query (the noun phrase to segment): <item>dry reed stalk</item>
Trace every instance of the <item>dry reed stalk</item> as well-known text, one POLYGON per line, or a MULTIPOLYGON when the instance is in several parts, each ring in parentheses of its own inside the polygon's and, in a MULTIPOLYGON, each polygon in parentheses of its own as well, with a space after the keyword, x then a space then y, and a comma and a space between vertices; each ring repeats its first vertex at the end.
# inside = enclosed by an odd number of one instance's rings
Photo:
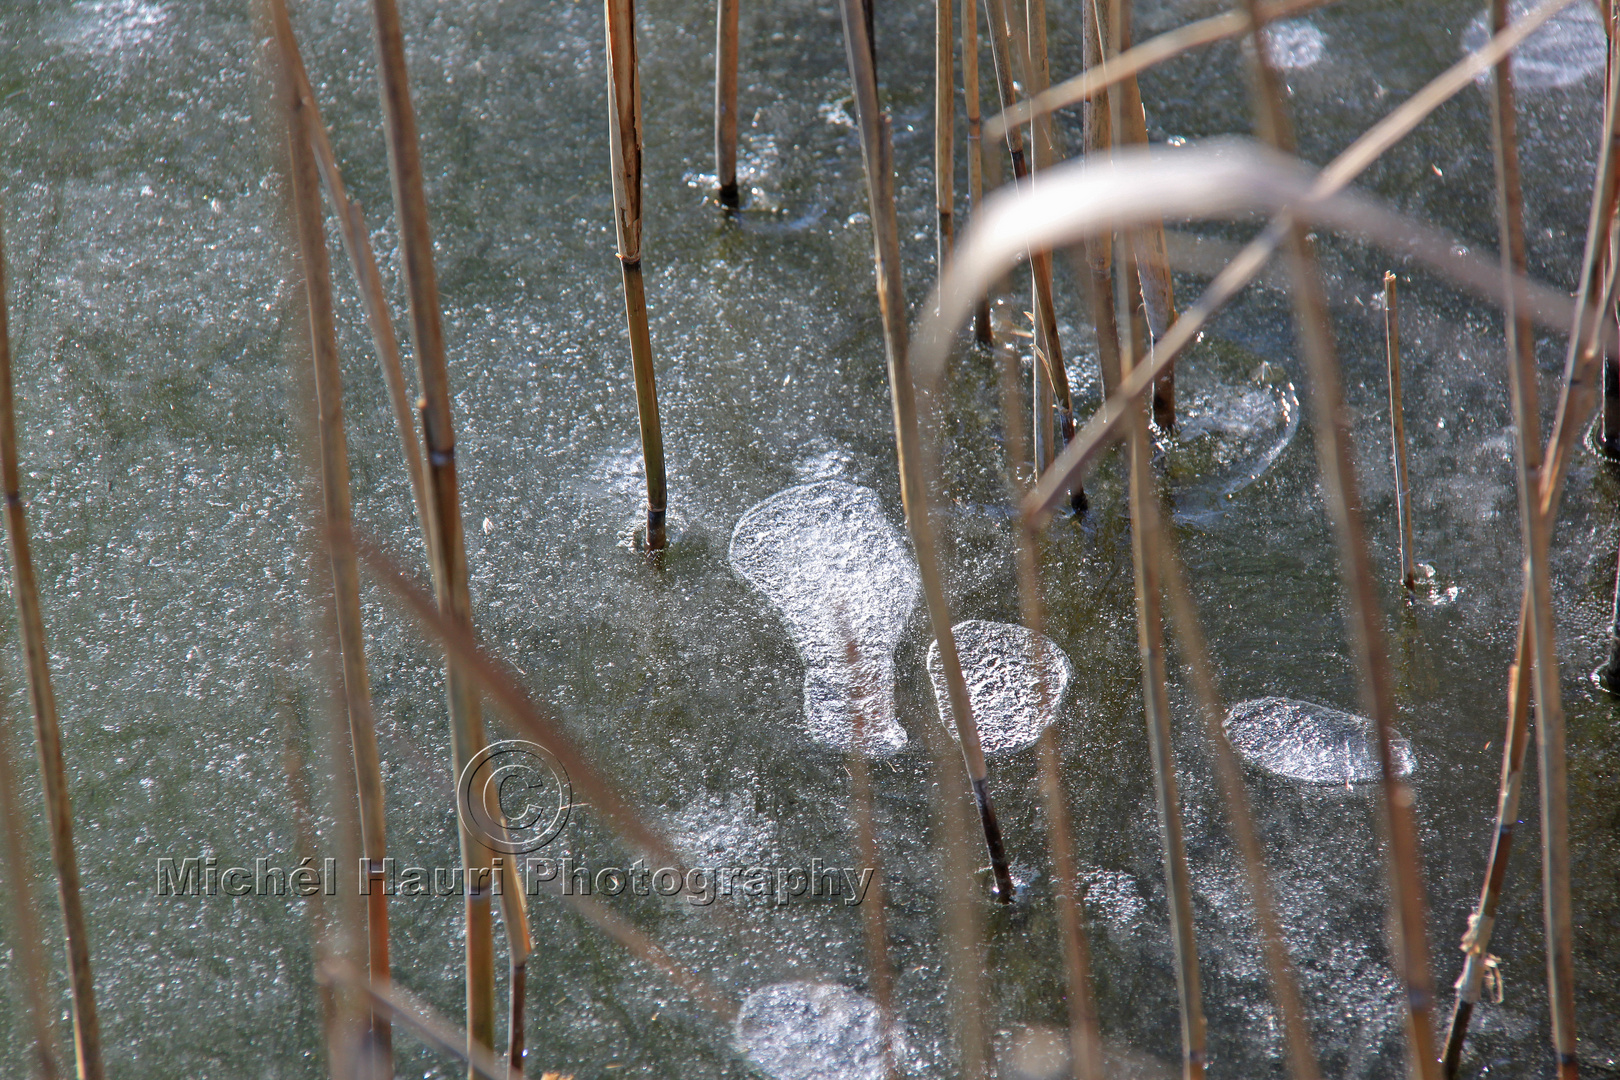
POLYGON ((523 733, 550 751, 592 805, 603 812, 619 834, 652 858, 673 862, 675 855, 668 843, 646 826, 621 794, 584 756, 559 722, 528 694, 513 670, 478 644, 469 628, 444 615, 421 589, 408 580, 396 563, 371 541, 357 534, 352 541, 362 566, 415 616, 420 624, 440 645, 473 686, 487 696, 516 723, 523 733))
MULTIPOLYGON (((975 213, 983 198, 984 186, 984 152, 981 134, 981 104, 980 97, 978 19, 976 0, 961 0, 961 44, 969 177, 969 215, 975 213)), ((975 341, 982 346, 989 346, 993 339, 991 328, 988 297, 984 297, 975 307, 973 321, 975 341)))
POLYGON ((727 209, 736 209, 740 204, 737 173, 739 29, 740 17, 740 0, 717 0, 715 108, 715 147, 718 202, 727 209))
MULTIPOLYGON (((1567 354, 1565 380, 1554 425, 1543 454, 1536 513, 1550 537, 1550 525, 1556 518, 1563 478, 1576 441, 1575 433, 1583 428, 1595 403, 1600 354, 1608 347, 1602 343, 1604 318, 1613 305, 1617 280, 1612 262, 1606 268, 1602 254, 1610 248, 1620 190, 1620 115, 1615 106, 1620 96, 1620 66, 1611 64, 1605 98, 1605 137, 1601 144, 1576 307, 1576 319, 1567 354)), ((1461 944, 1466 957, 1445 1051, 1444 1065, 1448 1078, 1456 1074, 1473 1006, 1479 999, 1485 964, 1515 829, 1528 733, 1531 655, 1530 580, 1526 581, 1515 658, 1509 669, 1509 713, 1498 799, 1497 827, 1480 897, 1461 944)))
POLYGON ((286 67, 307 112, 305 126, 321 179, 339 223, 339 232, 365 308, 366 319, 400 437, 403 459, 410 482, 425 545, 432 551, 428 529, 429 516, 420 447, 397 339, 361 206, 349 198, 286 11, 284 0, 268 0, 268 10, 286 67))
MULTIPOLYGON (((1162 617, 1160 522, 1145 408, 1138 406, 1130 420, 1130 464, 1129 499, 1140 661, 1142 665, 1144 709, 1152 761, 1180 1007, 1183 1078, 1197 1080, 1203 1076, 1206 1059, 1206 1027, 1202 1004, 1197 946, 1193 923, 1190 877, 1185 851, 1184 832, 1172 746, 1162 617)), ((1123 259, 1124 294, 1134 300, 1137 292, 1133 262, 1123 259)), ((1124 373, 1134 367, 1135 350, 1128 347, 1122 355, 1124 373)))
POLYGON ((8 314, 9 281, 3 245, 0 241, 0 483, 4 490, 6 527, 12 556, 13 584, 25 662, 51 850, 65 932, 74 1029, 77 1074, 83 1080, 100 1080, 104 1073, 89 942, 81 898, 79 873, 73 835, 71 798, 62 750, 60 726, 49 667, 49 657, 21 489, 8 314))
POLYGON ((878 104, 876 75, 862 0, 842 0, 847 59, 854 88, 874 237, 874 263, 878 300, 882 317, 903 505, 923 585, 931 627, 938 642, 951 705, 996 884, 996 895, 1002 902, 1011 903, 1013 887, 998 823, 988 788, 988 774, 961 669, 935 548, 908 347, 908 334, 901 271, 889 121, 878 104))
POLYGON ((1241 763, 1224 730, 1225 711, 1215 678, 1214 667, 1176 544, 1173 528, 1160 531, 1160 552, 1164 591, 1168 597, 1184 662, 1200 704, 1231 831, 1243 859, 1245 874, 1273 997, 1282 1021, 1283 1037, 1291 1076, 1296 1080, 1317 1080, 1320 1073, 1308 1029, 1308 1022, 1276 908, 1264 857, 1264 850, 1255 827, 1241 763))
POLYGON ((363 971, 354 966, 335 960, 326 960, 317 967, 317 978, 326 986, 339 986, 364 996, 376 1014, 389 1017, 414 1034, 426 1045, 454 1059, 468 1063, 469 1075, 487 1080, 520 1080, 522 1073, 507 1066, 487 1050, 470 1041, 465 1031, 459 1029, 406 989, 388 980, 368 979, 363 971))
MULTIPOLYGON (((1380 766, 1396 971, 1407 1003, 1408 1064, 1413 1077, 1430 1080, 1439 1074, 1433 1041, 1433 993, 1426 934, 1426 909, 1411 789, 1398 772, 1394 756, 1394 705, 1380 605, 1365 538, 1353 442, 1328 308, 1312 245, 1303 226, 1296 222, 1289 229, 1287 244, 1294 284, 1295 321, 1309 373, 1316 451, 1337 547, 1341 582, 1347 602, 1347 626, 1359 673, 1363 702, 1375 723, 1380 766)), ((1256 0, 1245 0, 1252 27, 1250 38, 1256 120, 1261 138, 1282 150, 1293 151, 1293 133, 1256 0)))
MULTIPOLYGON (((1161 218, 1129 231, 1128 239, 1136 270, 1144 312, 1151 343, 1162 339, 1176 319, 1174 292, 1163 223, 1161 218)), ((1118 125, 1113 129, 1119 145, 1148 145, 1145 111, 1135 72, 1121 78, 1116 92, 1108 97, 1109 109, 1118 111, 1118 125)), ((1163 433, 1173 431, 1176 425, 1175 370, 1173 363, 1155 379, 1152 403, 1152 420, 1163 433)), ((1108 54, 1109 60, 1130 51, 1132 38, 1132 5, 1127 1, 1115 0, 1116 24, 1111 28, 1115 41, 1108 54)), ((1034 123, 1050 123, 1049 114, 1038 114, 1034 123)))
MULTIPOLYGON (((1119 436, 1128 401, 1144 393, 1223 306, 1256 276, 1285 239, 1295 211, 1285 208, 1254 241, 1250 242, 1210 284, 1197 302, 1179 316, 1148 362, 1107 395, 1106 404, 1074 440, 1028 500, 1031 513, 1049 513, 1071 487, 1080 483, 1088 464, 1105 443, 1119 436)), ((1436 77, 1364 133, 1318 174, 1306 201, 1328 200, 1343 191, 1351 181, 1445 102, 1463 90, 1546 21, 1576 0, 1549 0, 1436 77)), ((1451 260, 1443 265, 1423 251, 1412 251, 1455 277, 1469 260, 1451 260)), ((1536 320, 1563 329, 1547 310, 1536 307, 1536 320)), ((1514 286, 1523 301, 1527 282, 1521 278, 1514 286)))
MULTIPOLYGON (((1009 129, 1063 108, 1088 101, 1127 78, 1198 47, 1249 33, 1250 25, 1246 12, 1234 11, 1192 22, 1132 47, 1098 67, 1088 63, 1082 73, 1025 100, 1009 106, 985 124, 985 138, 992 139, 1003 138, 1009 129)), ((1331 3, 1335 0, 1286 0, 1264 7, 1266 21, 1284 18, 1331 3)), ((1084 6, 1090 7, 1092 0, 1084 0, 1084 6)))
POLYGON ((608 66, 609 124, 618 255, 622 269, 634 383, 647 484, 647 549, 655 551, 665 548, 667 494, 664 455, 642 270, 642 120, 634 0, 604 0, 608 66))
MULTIPOLYGON (((1087 238, 1083 245, 1083 259, 1071 256, 1077 277, 1081 280, 1091 314, 1099 355, 1099 372, 1105 400, 1112 397, 1120 381, 1119 334, 1115 313, 1112 260, 1113 240, 1111 234, 1087 238)), ((1113 145, 1111 111, 1108 95, 1104 94, 1101 101, 1088 99, 1083 110, 1083 152, 1087 159, 1108 153, 1113 145)), ((1106 27, 1095 0, 1082 0, 1083 65, 1088 70, 1094 70, 1104 63, 1106 27)))
MULTIPOLYGON (((410 298, 427 468, 430 550, 437 605, 451 623, 470 632, 471 616, 447 367, 414 110, 410 98, 402 33, 395 0, 373 0, 380 84, 406 287, 410 298)), ((465 899, 468 1034, 474 1045, 492 1050, 494 1034, 494 985, 492 919, 488 895, 470 889, 465 899)), ((478 693, 453 658, 447 655, 446 688, 451 731, 452 767, 455 777, 486 742, 478 693)), ((477 880, 486 880, 492 854, 459 822, 460 851, 465 871, 477 880)))
POLYGON ((36 1073, 44 1080, 56 1080, 60 1076, 53 1018, 47 1010, 49 998, 47 969, 42 948, 43 938, 33 890, 33 874, 26 833, 27 821, 17 800, 17 781, 12 755, 9 716, 0 708, 0 820, 3 824, 5 872, 9 896, 8 906, 14 952, 17 962, 17 989, 25 1002, 29 1029, 33 1043, 33 1060, 36 1073))
MULTIPOLYGON (((314 120, 312 104, 293 75, 291 28, 282 3, 270 1, 280 51, 294 213, 307 303, 316 403, 322 504, 335 611, 334 616, 342 668, 343 696, 355 773, 363 851, 371 884, 381 882, 386 853, 384 793, 364 647, 364 627, 360 606, 358 569, 352 548, 341 540, 349 534, 352 518, 348 453, 327 249, 317 166, 311 149, 309 127, 314 120)), ((381 888, 368 889, 367 933, 369 968, 374 977, 389 978, 389 939, 387 897, 381 888)), ((372 1038, 383 1069, 392 1072, 391 1034, 386 1017, 373 1017, 372 1038)))
POLYGON ((1403 587, 1410 592, 1416 588, 1416 573, 1408 475, 1401 377, 1401 355, 1397 284, 1396 274, 1387 271, 1384 276, 1384 315, 1391 426, 1392 456, 1395 480, 1395 494, 1403 587))
POLYGON ((954 102, 955 98, 953 0, 935 0, 935 125, 934 140, 935 162, 935 198, 937 214, 937 266, 942 269, 948 257, 954 238, 954 102))
MULTIPOLYGON (((1076 1080, 1103 1080, 1103 1058, 1091 966, 1067 796, 1063 786, 1058 725, 1055 721, 1041 732, 1038 744, 1040 784, 1047 823, 1047 843, 1055 890, 1055 912, 1059 925, 1065 975, 1070 1059, 1076 1080)), ((1032 632, 1031 665, 1040 675, 1041 709, 1051 705, 1040 644, 1045 618, 1040 593, 1036 536, 1020 518, 1018 532, 1017 569, 1023 622, 1032 632)), ((1016 351, 1005 345, 998 349, 1002 406, 1009 484, 1017 502, 1026 488, 1019 474, 1027 452, 1021 434, 1016 351)))
MULTIPOLYGON (((1034 365, 1037 381, 1044 377, 1058 409, 1064 444, 1072 437, 1075 425, 1072 397, 1057 329, 1050 250, 1039 249, 1030 252, 1035 331, 1034 365)), ((987 19, 991 30, 990 45, 997 76, 997 86, 1003 108, 1017 100, 1017 84, 1029 85, 1031 61, 1027 36, 1017 22, 1009 18, 1007 0, 986 0, 987 19)), ((1016 184, 1024 183, 1043 158, 1050 164, 1050 146, 1043 152, 1037 141, 1035 162, 1026 155, 1023 133, 1018 127, 1005 132, 1016 184)), ((1044 456, 1041 445, 1034 447, 1038 469, 1044 456)), ((1084 509, 1084 493, 1076 494, 1076 510, 1084 509)))
MULTIPOLYGON (((1473 1009, 1480 999, 1490 958, 1489 947, 1518 819, 1525 756, 1528 747, 1530 703, 1532 678, 1515 664, 1508 668, 1508 719, 1498 797, 1497 821, 1481 893, 1463 939, 1464 967, 1456 983, 1457 995, 1442 1058, 1442 1072, 1447 1080, 1453 1080, 1458 1075, 1462 1050, 1473 1009)), ((1527 593, 1520 617, 1518 654, 1528 655, 1529 610, 1527 593)))
MULTIPOLYGON (((885 1074, 889 1080, 899 1080, 900 1074, 894 1059, 891 1034, 895 1023, 892 967, 888 950, 884 908, 885 900, 884 877, 875 821, 873 787, 865 753, 866 715, 859 702, 864 699, 860 686, 856 684, 852 714, 852 745, 846 760, 854 802, 858 844, 863 861, 861 865, 871 870, 872 882, 862 906, 862 921, 872 995, 879 1013, 885 1074)), ((845 663, 857 680, 860 674, 859 653, 852 633, 845 628, 845 663)))
POLYGON ((522 1076, 523 1070, 527 963, 534 951, 524 890, 519 882, 517 888, 504 888, 500 891, 503 926, 506 932, 509 956, 509 996, 507 1064, 516 1076, 522 1076))

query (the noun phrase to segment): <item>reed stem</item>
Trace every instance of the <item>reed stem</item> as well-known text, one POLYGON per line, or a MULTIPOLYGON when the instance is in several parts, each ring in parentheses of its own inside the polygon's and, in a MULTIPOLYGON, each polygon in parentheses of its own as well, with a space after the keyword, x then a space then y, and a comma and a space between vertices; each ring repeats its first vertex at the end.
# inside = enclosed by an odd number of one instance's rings
POLYGON ((604 0, 608 59, 609 124, 618 253, 623 273, 626 313, 647 487, 646 529, 648 550, 666 548, 666 515, 667 497, 664 454, 641 264, 642 246, 642 122, 634 0, 604 0))
POLYGON ((1164 590, 1169 599, 1183 660, 1198 697, 1232 834, 1241 854, 1273 997, 1281 1020, 1290 1073, 1295 1080, 1316 1080, 1321 1074, 1308 1030, 1308 1022, 1280 922, 1239 759, 1226 734, 1224 724, 1226 712, 1215 680, 1215 669, 1176 545, 1174 529, 1160 531, 1160 551, 1164 590))
POLYGON ((937 215, 937 269, 942 272, 952 247, 954 234, 954 145, 955 101, 953 0, 935 0, 936 37, 935 42, 935 196, 937 215))
MULTIPOLYGON (((961 36, 963 83, 967 133, 969 180, 969 215, 975 213, 983 198, 984 188, 984 152, 981 133, 981 97, 979 71, 978 17, 976 0, 961 0, 961 36)), ((975 341, 982 346, 990 346, 993 340, 991 328, 988 296, 983 296, 975 305, 973 320, 975 341)))
POLYGON ((49 667, 49 657, 21 489, 8 313, 9 280, 3 245, 0 241, 0 483, 4 490, 6 526, 12 559, 13 584, 23 648, 52 857, 56 872, 65 936, 74 1028, 77 1075, 83 1080, 98 1080, 105 1075, 87 928, 85 924, 73 831, 71 799, 63 755, 59 720, 49 667))
POLYGON ((1391 425, 1392 453, 1395 478, 1395 493, 1401 564, 1402 584, 1409 592, 1416 589, 1416 573, 1410 500, 1401 377, 1401 349, 1396 274, 1387 271, 1384 276, 1384 314, 1391 425))
POLYGON ((951 708, 984 834, 999 901, 1011 903, 1013 887, 997 818, 989 793, 988 774, 956 648, 942 577, 939 571, 929 507, 914 388, 908 356, 908 334, 901 271, 889 120, 880 110, 870 42, 866 37, 865 5, 859 0, 842 0, 847 58, 855 93, 874 235, 874 263, 878 299, 883 322, 903 505, 924 588, 931 628, 939 645, 951 708))
POLYGON ((339 232, 364 304, 367 322, 399 434, 404 464, 408 475, 425 545, 431 557, 429 518, 421 451, 398 343, 361 206, 348 195, 287 14, 284 0, 270 0, 269 9, 286 67, 308 114, 305 125, 321 179, 340 227, 339 232))
POLYGON ((33 1043, 33 1060, 36 1074, 44 1080, 57 1080, 61 1075, 55 1038, 52 1011, 47 1008, 49 997, 47 969, 42 947, 43 936, 37 911, 29 847, 24 830, 27 820, 18 801, 17 778, 12 755, 10 719, 0 708, 0 820, 3 824, 5 875, 9 896, 9 908, 17 981, 16 989, 26 1003, 28 1026, 33 1043))
MULTIPOLYGON (((358 569, 352 547, 346 542, 352 526, 350 479, 329 264, 316 161, 311 150, 310 124, 317 122, 311 103, 294 75, 292 32, 281 0, 270 0, 282 62, 292 194, 307 303, 316 398, 323 507, 345 702, 358 799, 362 850, 373 886, 383 879, 386 851, 384 794, 364 646, 364 627, 360 606, 358 569)), ((387 898, 382 887, 368 888, 367 933, 370 972, 374 978, 388 979, 390 970, 387 898)), ((372 1016, 372 1047, 384 1072, 392 1074, 391 1030, 386 1016, 372 1016)))
MULTIPOLYGON (((1408 1062, 1414 1078, 1433 1080, 1438 1075, 1431 1018, 1433 995, 1426 936, 1426 910, 1411 790, 1398 773, 1394 757, 1393 700, 1383 626, 1360 512, 1361 502, 1354 464, 1354 451, 1326 299, 1312 246, 1302 225, 1293 222, 1286 240, 1294 278, 1295 322, 1310 375, 1316 450, 1339 555, 1340 576, 1347 598, 1348 628, 1359 671, 1363 699, 1376 727, 1389 855, 1388 863, 1397 970, 1407 1005, 1408 1062)), ((1263 20, 1256 0, 1244 0, 1251 23, 1252 66, 1257 127, 1262 139, 1287 152, 1293 149, 1293 134, 1277 74, 1270 62, 1263 20)))
MULTIPOLYGON (((1539 407, 1532 327, 1510 290, 1504 308, 1521 520, 1537 723, 1547 981, 1557 1073, 1562 1080, 1572 1080, 1576 1074, 1571 901, 1569 893, 1568 816, 1563 714, 1549 566, 1550 516, 1544 517, 1539 498, 1543 460, 1539 424, 1539 407)), ((1492 103, 1498 211, 1505 282, 1525 272, 1526 256, 1511 58, 1505 55, 1496 65, 1492 103)), ((1491 0, 1492 33, 1504 32, 1511 18, 1507 0, 1491 0)), ((1620 422, 1620 411, 1609 409, 1609 415, 1620 422)))
MULTIPOLYGON (((1068 801, 1063 784, 1059 724, 1055 720, 1041 732, 1038 745, 1039 780, 1047 823, 1047 845, 1052 867, 1056 916, 1059 924, 1067 993, 1065 1000, 1069 1029, 1070 1059, 1075 1080, 1104 1080, 1104 1065, 1091 964, 1068 801)), ((1059 705, 1050 699, 1041 647, 1045 618, 1040 592, 1036 534, 1026 519, 1018 519, 1017 571, 1023 621, 1032 633, 1030 667, 1041 675, 1041 710, 1059 705)), ((1026 488, 1019 474, 1027 453, 1021 434, 1017 354, 1005 344, 998 350, 1008 475, 1016 503, 1026 488)))
MULTIPOLYGON (((899 1080, 900 1074, 893 1052, 892 1033, 896 1020, 893 1002, 893 974, 888 950, 885 911, 884 873, 875 820, 873 787, 864 747, 866 742, 866 716, 861 702, 867 699, 858 685, 852 711, 852 744, 845 763, 851 777, 858 843, 864 869, 870 869, 872 876, 871 886, 862 905, 862 919, 871 991, 879 1012, 884 1068, 888 1080, 899 1080)), ((860 678, 859 652, 853 634, 845 629, 845 662, 855 681, 860 678)))
MULTIPOLYGON (((1206 1027, 1202 1004, 1197 946, 1193 923, 1190 876, 1186 857, 1184 833, 1172 746, 1162 617, 1159 544, 1160 519, 1152 469, 1152 451, 1145 408, 1138 406, 1130 420, 1130 504, 1133 566, 1135 570, 1137 623, 1147 729, 1152 760, 1180 1006, 1183 1080, 1202 1078, 1206 1061, 1206 1027)), ((1125 295, 1134 299, 1137 289, 1132 261, 1123 259, 1125 295)), ((1128 348, 1123 355, 1125 372, 1133 366, 1134 348, 1128 348)))
MULTIPOLYGON (((435 594, 439 610, 456 626, 470 631, 471 615, 447 366, 414 109, 410 99, 402 32, 395 0, 373 0, 381 91, 406 287, 409 295, 422 400, 421 406, 435 594)), ((471 1046, 492 1050, 494 1034, 494 981, 491 909, 488 894, 469 889, 464 906, 466 920, 467 1028, 471 1046)), ((453 657, 447 654, 446 687, 450 719, 453 773, 459 778, 466 763, 486 744, 479 694, 453 657)), ((462 864, 475 880, 487 880, 491 854, 462 823, 458 827, 462 864)))
POLYGON ((717 0, 717 27, 715 105, 715 146, 718 199, 723 208, 736 209, 740 203, 737 173, 739 32, 740 14, 740 0, 717 0))

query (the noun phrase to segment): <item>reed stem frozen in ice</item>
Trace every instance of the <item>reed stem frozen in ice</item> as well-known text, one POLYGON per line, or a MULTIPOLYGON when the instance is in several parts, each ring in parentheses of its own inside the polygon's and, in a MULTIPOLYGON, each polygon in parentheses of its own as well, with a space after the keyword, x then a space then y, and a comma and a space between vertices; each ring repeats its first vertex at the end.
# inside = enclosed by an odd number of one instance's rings
POLYGON ((79 869, 73 833, 72 803, 62 746, 61 729, 49 664, 49 655, 21 487, 9 322, 9 278, 3 244, 0 240, 0 481, 5 497, 5 518, 13 572, 12 584, 25 663, 52 860, 56 871, 59 901, 65 933, 77 1070, 80 1080, 99 1080, 105 1074, 88 935, 81 896, 79 869))
POLYGON ((715 108, 715 149, 718 202, 726 208, 736 209, 740 203, 737 172, 739 31, 740 15, 740 0, 717 0, 715 108))
POLYGON ((1401 373, 1402 364, 1397 284, 1393 271, 1384 274, 1384 316, 1395 492, 1402 584, 1408 592, 1416 588, 1416 573, 1408 474, 1401 373))
MULTIPOLYGON (((395 0, 373 0, 380 85, 405 284, 409 296, 421 402, 434 588, 438 608, 455 626, 471 630, 471 614, 448 372, 415 115, 410 96, 402 31, 395 0)), ((467 1029, 471 1045, 491 1051, 494 1043, 494 967, 491 906, 487 891, 468 890, 464 905, 466 923, 467 1029)), ((459 778, 467 762, 487 744, 478 692, 453 656, 446 655, 446 690, 450 720, 453 775, 459 778)), ((463 824, 458 823, 461 859, 466 873, 487 880, 492 853, 463 824)))
MULTIPOLYGON (((363 853, 373 887, 382 881, 386 853, 384 793, 364 644, 364 626, 360 609, 358 568, 348 537, 353 527, 348 452, 327 247, 317 165, 311 148, 310 125, 317 123, 312 104, 294 73, 292 30, 283 3, 271 0, 272 18, 280 52, 286 113, 290 184, 307 309, 313 367, 323 514, 332 586, 335 624, 341 661, 343 695, 355 775, 363 853)), ((388 905, 384 888, 369 888, 367 919, 368 967, 373 978, 390 978, 388 905)), ((372 1016, 371 1039, 381 1070, 392 1073, 391 1031, 386 1016, 372 1016)))

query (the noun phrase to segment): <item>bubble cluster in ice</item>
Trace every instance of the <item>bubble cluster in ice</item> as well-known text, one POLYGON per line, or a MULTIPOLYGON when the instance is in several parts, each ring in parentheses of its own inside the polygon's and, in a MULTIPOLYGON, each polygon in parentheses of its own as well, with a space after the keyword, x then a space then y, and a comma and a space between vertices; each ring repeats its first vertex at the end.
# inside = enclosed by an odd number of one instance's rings
POLYGON ((1276 68, 1283 70, 1301 70, 1315 65, 1324 55, 1325 40, 1321 30, 1312 22, 1305 20, 1287 20, 1270 24, 1264 31, 1269 59, 1276 68))
MULTIPOLYGON (((952 627, 982 749, 988 755, 1021 749, 1033 744, 1058 715, 1073 671, 1067 656, 1050 640, 1020 625, 968 619, 952 627)), ((946 685, 944 667, 936 640, 927 651, 927 666, 942 721, 953 735, 957 734, 946 685)))
POLYGON ((1260 479, 1290 444, 1298 429, 1300 406, 1292 383, 1277 385, 1264 384, 1241 387, 1221 387, 1188 403, 1176 439, 1185 446, 1203 442, 1213 457, 1213 471, 1207 483, 1222 502, 1260 479))
MULTIPOLYGON (((1234 748, 1251 763, 1278 776, 1316 784, 1368 783, 1380 779, 1375 730, 1369 719, 1308 702, 1278 697, 1270 697, 1235 704, 1229 710, 1225 728, 1234 748)), ((1405 776, 1413 769, 1414 758, 1408 741, 1397 738, 1392 748, 1398 775, 1405 776)))
MULTIPOLYGON (((1551 89, 1571 86, 1588 76, 1602 71, 1605 63, 1606 40, 1596 7, 1586 3, 1574 3, 1551 17, 1512 53, 1513 82, 1517 88, 1527 90, 1551 89)), ((1471 52, 1483 47, 1490 37, 1488 15, 1482 12, 1469 26, 1463 36, 1463 49, 1471 52)), ((1526 0, 1513 0, 1510 10, 1512 20, 1523 19, 1536 6, 1526 0)), ((1488 71, 1476 80, 1487 85, 1491 77, 1488 71)))
POLYGON ((863 731, 862 749, 870 753, 893 753, 906 743, 906 734, 895 718, 893 650, 920 595, 920 580, 906 540, 890 521, 874 491, 840 480, 825 480, 781 490, 745 512, 733 532, 729 552, 731 568, 765 595, 782 617, 805 664, 804 722, 811 739, 840 749, 852 746, 857 718, 863 731))
MULTIPOLYGON (((752 1063, 774 1080, 817 1080, 824 1077, 839 1077, 848 1080, 883 1080, 886 1074, 881 1016, 875 1002, 841 985, 809 982, 787 982, 765 986, 749 994, 743 1002, 735 1023, 736 1044, 752 1063)), ((898 1055, 897 1039, 891 1034, 890 1049, 898 1055)))

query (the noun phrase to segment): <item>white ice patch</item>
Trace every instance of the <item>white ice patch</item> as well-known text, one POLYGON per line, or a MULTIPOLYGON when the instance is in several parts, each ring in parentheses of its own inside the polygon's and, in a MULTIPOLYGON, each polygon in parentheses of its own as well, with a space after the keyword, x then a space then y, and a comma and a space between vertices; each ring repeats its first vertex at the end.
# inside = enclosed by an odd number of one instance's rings
MULTIPOLYGON (((1314 784, 1344 784, 1374 782, 1380 778, 1375 729, 1372 720, 1312 703, 1277 696, 1239 703, 1230 708, 1225 726, 1227 734, 1237 752, 1256 766, 1275 775, 1314 784)), ((1391 747, 1398 776, 1408 776, 1415 763, 1409 742, 1398 738, 1391 747)))
MULTIPOLYGON (((875 1002, 836 983, 787 982, 765 986, 746 996, 735 1022, 736 1044, 751 1062, 774 1080, 817 1080, 834 1076, 846 1080, 885 1080, 883 1024, 875 1002)), ((898 1060, 901 1055, 898 1034, 890 1034, 890 1048, 898 1060)))
MULTIPOLYGON (((1552 89, 1570 86, 1593 74, 1602 72, 1605 65, 1606 39, 1597 11, 1591 3, 1574 3, 1550 18, 1512 53, 1513 85, 1522 90, 1552 89)), ((1463 36, 1463 50, 1473 52, 1484 46, 1490 37, 1488 14, 1482 13, 1469 26, 1463 36)), ((1536 5, 1526 0, 1513 0, 1510 7, 1511 20, 1517 21, 1529 14, 1536 5)), ((1488 70, 1475 81, 1489 86, 1491 74, 1488 70)))
POLYGON ((1323 56, 1325 44, 1324 35, 1314 23, 1306 20, 1288 20, 1270 24, 1265 30, 1268 56, 1275 68, 1282 70, 1302 70, 1315 65, 1323 56))
MULTIPOLYGON (((1068 658, 1049 638, 1038 636, 1022 625, 968 619, 953 628, 970 704, 984 753, 990 755, 1022 749, 1033 744, 1058 715, 1073 672, 1068 658)), ((927 667, 942 721, 954 737, 956 729, 946 684, 944 668, 937 640, 928 648, 927 667)))
POLYGON ((812 740, 847 750, 853 743, 857 717, 863 730, 862 749, 869 753, 893 753, 906 744, 906 734, 895 718, 893 652, 920 594, 920 580, 906 540, 889 521, 875 491, 840 480, 824 480, 780 491, 748 510, 736 524, 728 556, 732 569, 764 594, 781 615, 805 664, 804 723, 812 740))

